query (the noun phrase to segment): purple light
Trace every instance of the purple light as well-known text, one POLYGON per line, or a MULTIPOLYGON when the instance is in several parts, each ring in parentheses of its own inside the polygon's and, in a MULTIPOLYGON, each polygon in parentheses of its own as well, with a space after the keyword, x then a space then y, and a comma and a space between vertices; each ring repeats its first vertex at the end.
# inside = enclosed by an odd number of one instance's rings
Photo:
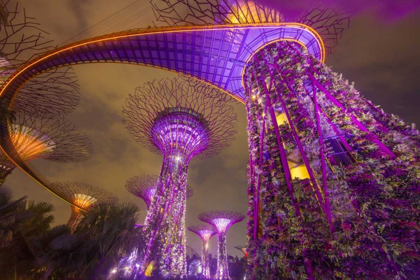
POLYGON ((212 224, 214 224, 218 230, 218 232, 225 232, 231 222, 231 220, 226 218, 217 218, 219 219, 214 219, 212 222, 212 224))
POLYGON ((163 111, 155 121, 151 131, 153 144, 162 152, 164 156, 174 157, 175 162, 186 161, 188 162, 193 156, 202 152, 206 149, 208 142, 209 132, 206 124, 202 116, 191 109, 179 107, 174 107, 163 111))
POLYGON ((209 239, 214 235, 217 233, 214 227, 210 225, 206 224, 202 224, 204 225, 192 226, 188 227, 188 230, 195 233, 201 238, 202 242, 202 261, 201 259, 202 267, 202 271, 203 275, 206 279, 210 277, 210 269, 208 257, 209 243, 209 239))
POLYGON ((241 214, 236 212, 230 211, 208 211, 210 212, 201 213, 198 217, 198 219, 204 222, 211 224, 217 228, 218 232, 218 246, 216 279, 229 279, 229 274, 227 254, 226 241, 226 232, 229 227, 236 223, 242 221, 245 217, 241 214))
POLYGON ((165 79, 156 84, 148 83, 143 87, 137 88, 135 93, 128 98, 123 112, 125 125, 136 140, 153 151, 163 155, 163 162, 160 175, 157 181, 155 192, 146 217, 144 228, 146 238, 148 242, 142 266, 140 270, 144 271, 152 251, 159 273, 165 277, 185 277, 187 273, 186 260, 185 218, 186 204, 186 199, 194 193, 187 185, 187 175, 189 162, 194 157, 206 157, 217 153, 230 144, 233 140, 233 135, 236 131, 236 115, 229 103, 234 100, 211 87, 203 85, 190 79, 165 79))

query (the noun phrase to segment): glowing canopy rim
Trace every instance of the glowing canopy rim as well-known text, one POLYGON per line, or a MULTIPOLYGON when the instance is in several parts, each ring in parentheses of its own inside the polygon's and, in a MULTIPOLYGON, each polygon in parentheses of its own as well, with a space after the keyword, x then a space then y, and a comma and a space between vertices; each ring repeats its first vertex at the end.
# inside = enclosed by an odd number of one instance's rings
MULTIPOLYGON (((273 29, 280 26, 297 29, 301 32, 307 32, 313 37, 317 44, 319 49, 319 55, 314 55, 323 63, 325 59, 325 47, 319 34, 312 28, 301 23, 285 22, 280 23, 256 24, 239 24, 223 25, 201 26, 188 26, 150 29, 137 31, 125 31, 93 38, 70 44, 45 54, 19 67, 13 75, 5 82, 0 91, 0 98, 5 98, 5 92, 11 87, 13 82, 21 77, 26 71, 30 72, 31 67, 55 55, 59 56, 63 53, 78 47, 83 47, 95 43, 101 43, 105 41, 114 41, 123 38, 127 38, 137 36, 154 34, 201 31, 205 33, 211 30, 239 30, 265 28, 273 29)), ((4 148, 4 143, 1 143, 0 148, 13 164, 17 166, 25 173, 35 181, 52 193, 70 204, 78 208, 78 206, 69 201, 65 200, 61 197, 52 189, 48 185, 46 181, 39 176, 24 162, 18 158, 13 158, 8 154, 11 152, 4 148)), ((16 95, 25 83, 37 75, 51 69, 48 68, 41 71, 37 71, 36 75, 32 76, 28 79, 23 79, 17 87, 13 89, 12 95, 7 100, 11 106, 13 98, 16 95)), ((266 42, 261 45, 250 54, 246 60, 248 61, 259 49, 276 41, 283 40, 293 41, 304 45, 303 43, 292 38, 276 38, 278 39, 266 42)), ((198 79, 202 82, 218 88, 222 91, 230 95, 243 104, 243 100, 233 95, 228 91, 209 82, 198 79)), ((166 69, 155 65, 149 65, 137 63, 139 65, 154 67, 178 73, 183 72, 179 70, 166 69)), ((0 134, 5 141, 10 141, 10 133, 7 131, 0 134)), ((183 73, 184 75, 199 79, 197 77, 183 73)), ((67 63, 62 63, 61 66, 63 66, 67 63)), ((120 64, 124 61, 118 61, 120 64)), ((243 79, 241 82, 243 88, 243 79)), ((59 66, 51 68, 58 68, 59 66)))

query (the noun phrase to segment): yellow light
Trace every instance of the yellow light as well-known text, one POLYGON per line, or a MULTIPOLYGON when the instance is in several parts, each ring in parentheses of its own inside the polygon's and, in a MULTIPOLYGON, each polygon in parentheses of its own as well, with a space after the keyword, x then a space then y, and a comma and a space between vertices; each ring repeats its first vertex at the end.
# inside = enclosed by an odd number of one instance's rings
POLYGON ((152 260, 147 267, 145 271, 145 276, 149 276, 148 277, 152 276, 152 273, 154 269, 154 265, 155 261, 153 260, 152 260))
POLYGON ((294 166, 293 167, 294 163, 289 162, 289 166, 291 174, 292 179, 297 178, 302 180, 303 179, 309 179, 310 177, 307 169, 304 163, 298 166, 294 166))
POLYGON ((206 251, 208 248, 208 242, 206 242, 205 247, 206 251))
MULTIPOLYGON (((74 204, 83 209, 87 209, 93 204, 97 201, 97 199, 91 196, 83 194, 75 194, 74 197, 74 204)), ((76 211, 80 210, 77 207, 76 211)))
POLYGON ((28 161, 43 156, 41 155, 47 154, 53 152, 55 148, 55 144, 49 137, 34 129, 23 126, 17 125, 11 125, 10 128, 11 139, 14 146, 20 156, 24 161, 28 161))
POLYGON ((234 24, 259 23, 282 22, 281 15, 277 12, 268 8, 256 5, 253 1, 246 1, 248 2, 239 4, 239 7, 232 7, 232 13, 228 16, 228 20, 234 24))
POLYGON ((277 125, 281 125, 285 124, 289 125, 289 123, 287 117, 285 113, 282 113, 276 116, 277 125))

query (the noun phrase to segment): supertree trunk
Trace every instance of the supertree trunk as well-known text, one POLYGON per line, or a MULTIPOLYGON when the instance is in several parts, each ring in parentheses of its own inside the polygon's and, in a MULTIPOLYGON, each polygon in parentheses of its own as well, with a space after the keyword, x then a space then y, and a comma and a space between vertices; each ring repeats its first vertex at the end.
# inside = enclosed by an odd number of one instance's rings
POLYGON ((229 276, 228 262, 226 244, 226 232, 220 232, 218 235, 218 245, 217 264, 216 279, 230 279, 229 276))
POLYGON ((202 242, 202 247, 203 245, 202 252, 202 269, 204 278, 210 278, 210 272, 209 257, 208 248, 209 240, 207 240, 202 242))
POLYGON ((181 161, 176 161, 172 155, 164 158, 163 164, 160 177, 158 181, 157 191, 145 221, 145 232, 148 243, 145 252, 143 271, 151 260, 155 260, 158 265, 158 270, 166 277, 185 277, 187 272, 186 260, 185 219, 185 209, 186 197, 188 164, 181 161))
POLYGON ((73 232, 79 222, 82 216, 79 209, 74 206, 71 206, 71 214, 69 219, 67 223, 67 225, 73 232))
POLYGON ((419 216, 419 210, 418 149, 419 132, 413 127, 406 125, 395 116, 386 114, 360 95, 354 88, 327 67, 309 55, 296 44, 288 42, 280 42, 268 46, 255 54, 245 72, 246 102, 248 117, 248 133, 250 160, 248 169, 249 195, 248 250, 250 258, 249 273, 252 279, 332 279, 336 277, 344 279, 390 279, 410 272, 408 268, 415 262, 411 254, 418 256, 419 230, 412 227, 419 216))

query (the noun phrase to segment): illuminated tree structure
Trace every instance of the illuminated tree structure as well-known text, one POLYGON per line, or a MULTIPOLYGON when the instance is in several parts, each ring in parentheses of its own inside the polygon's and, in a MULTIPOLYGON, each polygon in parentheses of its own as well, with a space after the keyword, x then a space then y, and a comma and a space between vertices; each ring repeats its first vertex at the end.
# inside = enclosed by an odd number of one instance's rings
POLYGON ((246 258, 248 257, 247 248, 246 246, 235 246, 235 248, 243 253, 245 258, 246 258))
MULTIPOLYGON (((159 176, 147 175, 142 175, 140 176, 136 176, 127 180, 126 185, 126 189, 131 193, 137 197, 141 198, 145 203, 148 209, 149 209, 155 195, 159 176)), ((186 197, 187 199, 193 196, 193 189, 187 185, 187 190, 186 197)))
MULTIPOLYGON (((249 279, 292 279, 299 275, 306 279, 391 279, 417 275, 414 267, 418 266, 420 229, 416 227, 420 214, 418 210, 420 195, 417 189, 419 185, 419 131, 413 126, 406 124, 396 116, 387 114, 360 95, 353 85, 311 55, 307 44, 304 48, 292 38, 282 39, 280 34, 278 43, 267 44, 263 49, 254 48, 252 57, 244 68, 245 101, 248 115, 248 136, 250 159, 248 171, 249 193, 248 229, 249 279)), ((327 53, 334 47, 349 22, 348 13, 325 7, 312 6, 298 16, 291 16, 282 10, 274 11, 257 2, 241 0, 199 1, 176 0, 172 1, 152 1, 159 21, 171 26, 237 23, 249 24, 298 22, 313 28, 321 37, 327 53)))
POLYGON ((89 184, 77 182, 57 182, 51 184, 51 187, 63 198, 67 201, 71 202, 74 205, 71 205, 71 215, 67 224, 73 231, 82 217, 81 209, 86 211, 95 206, 105 204, 113 204, 117 202, 117 197, 113 194, 103 189, 89 184))
POLYGON ((198 219, 204 222, 208 223, 212 225, 217 229, 218 237, 217 265, 216 279, 229 279, 229 272, 227 255, 226 240, 226 233, 229 228, 234 224, 242 221, 246 217, 239 213, 232 211, 210 211, 202 213, 198 216, 198 219))
MULTIPOLYGON (((93 147, 89 139, 82 132, 78 131, 72 123, 64 118, 52 119, 40 119, 34 118, 27 114, 24 115, 18 114, 16 119, 9 127, 12 138, 12 142, 17 152, 22 160, 29 162, 35 159, 44 159, 57 162, 78 162, 87 160, 93 155, 93 147)), ((14 170, 15 166, 2 152, 0 155, 0 183, 2 184, 10 173, 14 170)))
POLYGON ((420 216, 418 210, 420 193, 414 190, 420 185, 418 177, 419 146, 420 132, 413 126, 407 125, 398 117, 386 114, 360 95, 349 82, 310 55, 300 45, 290 42, 279 42, 270 45, 256 53, 246 69, 244 77, 247 95, 248 125, 248 136, 251 158, 248 173, 250 202, 248 227, 250 239, 248 250, 252 274, 258 280, 272 275, 277 278, 294 278, 291 270, 298 271, 299 267, 305 267, 306 278, 313 279, 351 278, 380 279, 392 279, 398 275, 407 274, 414 275, 412 269, 418 262, 403 251, 419 255, 418 244, 420 231, 411 226, 420 216), (276 258, 282 259, 275 267, 272 262, 276 258), (268 237, 273 242, 264 242, 268 237), (256 263, 267 263, 261 266, 256 263))
POLYGON ((210 225, 205 224, 203 225, 192 226, 188 227, 188 230, 195 233, 201 238, 202 242, 202 273, 205 278, 210 278, 210 268, 208 255, 209 243, 210 238, 216 234, 217 232, 214 227, 210 225))
POLYGON ((123 113, 123 121, 134 138, 145 147, 155 152, 163 154, 163 163, 157 186, 157 190, 145 221, 145 234, 149 241, 144 258, 145 264, 154 259, 160 273, 165 277, 179 276, 183 277, 187 274, 185 246, 185 217, 187 190, 187 172, 189 163, 192 158, 205 158, 216 154, 231 144, 237 131, 236 124, 236 114, 230 104, 234 100, 212 87, 194 81, 190 79, 179 78, 174 80, 164 79, 157 83, 146 83, 144 87, 137 88, 135 93, 128 98, 123 113))

